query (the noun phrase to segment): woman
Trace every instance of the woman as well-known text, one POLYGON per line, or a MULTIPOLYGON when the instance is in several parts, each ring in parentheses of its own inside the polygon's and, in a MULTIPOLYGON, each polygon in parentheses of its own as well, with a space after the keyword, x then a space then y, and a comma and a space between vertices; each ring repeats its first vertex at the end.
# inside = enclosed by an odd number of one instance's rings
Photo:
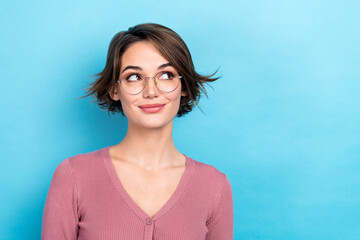
POLYGON ((224 240, 233 239, 233 202, 231 185, 226 175, 212 166, 195 160, 177 150, 172 139, 173 118, 190 112, 200 96, 200 88, 206 92, 202 84, 219 78, 211 78, 215 73, 209 76, 203 76, 196 73, 188 48, 179 35, 167 27, 156 24, 139 24, 115 35, 110 44, 105 68, 88 90, 88 96, 95 95, 101 108, 113 112, 121 112, 128 120, 128 129, 125 137, 120 143, 88 153, 80 154, 67 158, 57 166, 51 182, 44 209, 42 227, 42 239, 84 239, 88 240, 111 239, 129 240, 133 239, 182 240, 224 240))

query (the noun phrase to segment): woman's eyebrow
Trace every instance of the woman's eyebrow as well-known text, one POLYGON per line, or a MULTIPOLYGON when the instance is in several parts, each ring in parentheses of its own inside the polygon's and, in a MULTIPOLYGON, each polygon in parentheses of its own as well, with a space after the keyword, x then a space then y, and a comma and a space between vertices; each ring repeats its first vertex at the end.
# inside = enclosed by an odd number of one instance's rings
MULTIPOLYGON (((130 65, 126 66, 122 72, 123 74, 126 70, 130 69, 139 70, 143 70, 142 68, 138 66, 137 66, 130 65)), ((167 63, 160 65, 158 68, 158 70, 169 66, 173 66, 169 63, 167 63)))
POLYGON ((158 70, 169 66, 173 66, 169 63, 165 63, 167 64, 163 64, 158 67, 158 70))

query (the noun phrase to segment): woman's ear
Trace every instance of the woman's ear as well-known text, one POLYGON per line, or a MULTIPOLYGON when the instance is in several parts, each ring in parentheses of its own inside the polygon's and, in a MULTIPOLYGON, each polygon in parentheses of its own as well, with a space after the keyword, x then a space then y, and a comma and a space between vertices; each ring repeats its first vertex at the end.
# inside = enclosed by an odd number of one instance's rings
POLYGON ((120 98, 116 87, 112 86, 109 91, 109 94, 111 98, 115 101, 121 100, 120 99, 120 98))
POLYGON ((189 94, 185 91, 182 91, 181 94, 181 96, 185 97, 186 96, 189 94))

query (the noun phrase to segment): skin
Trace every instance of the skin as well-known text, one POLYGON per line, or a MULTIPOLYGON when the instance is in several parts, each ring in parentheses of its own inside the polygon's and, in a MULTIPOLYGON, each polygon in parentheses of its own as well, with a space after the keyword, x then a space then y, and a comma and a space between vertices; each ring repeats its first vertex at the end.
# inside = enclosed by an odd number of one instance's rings
MULTIPOLYGON (((158 90, 153 80, 148 77, 148 83, 145 89, 140 93, 136 95, 130 95, 123 91, 120 85, 110 93, 112 99, 121 101, 124 113, 128 120, 128 129, 126 135, 123 140, 119 143, 110 147, 110 155, 121 183, 132 199, 150 216, 155 215, 171 196, 177 187, 185 168, 185 157, 175 147, 172 135, 173 124, 173 120, 179 109, 181 96, 186 96, 186 92, 181 92, 181 83, 173 92, 165 93, 158 90), (156 113, 146 113, 137 106, 153 103, 166 103, 163 109, 156 113)), ((144 76, 155 76, 158 71, 158 67, 168 62, 154 46, 149 41, 139 41, 131 45, 124 53, 121 59, 121 73, 127 65, 139 66, 143 70, 126 70, 123 74, 138 72, 144 76)), ((175 69, 169 66, 163 69, 166 70, 175 69)))

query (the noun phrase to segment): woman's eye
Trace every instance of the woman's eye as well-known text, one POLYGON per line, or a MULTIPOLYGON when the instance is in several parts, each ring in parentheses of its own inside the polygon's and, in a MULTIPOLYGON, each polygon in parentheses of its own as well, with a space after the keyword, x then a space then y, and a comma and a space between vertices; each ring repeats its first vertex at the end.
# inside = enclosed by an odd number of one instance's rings
POLYGON ((126 79, 128 81, 137 81, 141 80, 141 76, 140 76, 137 74, 131 74, 133 75, 129 75, 126 79))
POLYGON ((170 72, 165 72, 161 74, 160 79, 171 80, 174 76, 174 74, 170 72))

